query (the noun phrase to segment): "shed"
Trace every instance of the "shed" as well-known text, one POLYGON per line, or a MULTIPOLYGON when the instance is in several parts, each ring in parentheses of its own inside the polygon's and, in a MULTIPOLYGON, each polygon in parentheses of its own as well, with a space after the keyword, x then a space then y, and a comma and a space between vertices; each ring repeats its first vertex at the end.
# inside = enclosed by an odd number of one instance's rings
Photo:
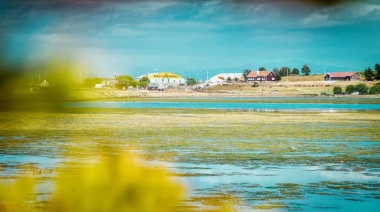
POLYGON ((324 76, 325 81, 358 81, 360 80, 360 76, 358 72, 331 72, 333 73, 329 73, 324 76))

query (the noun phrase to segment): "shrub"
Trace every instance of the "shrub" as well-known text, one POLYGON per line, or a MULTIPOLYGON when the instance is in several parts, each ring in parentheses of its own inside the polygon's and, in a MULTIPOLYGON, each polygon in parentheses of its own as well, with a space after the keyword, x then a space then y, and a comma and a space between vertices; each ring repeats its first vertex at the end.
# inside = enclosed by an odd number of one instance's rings
POLYGON ((254 82, 251 87, 258 87, 259 86, 257 82, 254 82))
POLYGON ((342 92, 342 88, 338 86, 337 86, 333 88, 333 93, 336 94, 341 94, 342 92))
POLYGON ((371 87, 369 91, 370 94, 380 94, 380 85, 375 85, 371 87))
POLYGON ((355 91, 362 95, 364 94, 368 94, 368 90, 369 90, 368 86, 366 84, 360 83, 362 84, 357 84, 355 87, 355 91))
POLYGON ((355 92, 355 86, 353 85, 348 85, 346 88, 346 92, 347 94, 351 94, 355 92))
POLYGON ((194 78, 187 78, 186 84, 189 86, 195 85, 197 82, 194 78))

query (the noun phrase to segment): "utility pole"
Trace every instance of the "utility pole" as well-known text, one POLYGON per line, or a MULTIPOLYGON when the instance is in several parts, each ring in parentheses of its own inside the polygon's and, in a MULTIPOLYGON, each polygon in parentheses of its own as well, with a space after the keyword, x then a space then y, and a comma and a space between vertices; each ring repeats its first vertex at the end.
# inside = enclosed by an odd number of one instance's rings
POLYGON ((286 67, 287 69, 287 85, 289 81, 289 79, 288 81, 289 69, 290 68, 286 67))
POLYGON ((205 88, 206 86, 206 92, 208 92, 207 88, 208 90, 208 83, 207 85, 208 79, 208 69, 206 72, 206 77, 205 84, 206 82, 205 88))

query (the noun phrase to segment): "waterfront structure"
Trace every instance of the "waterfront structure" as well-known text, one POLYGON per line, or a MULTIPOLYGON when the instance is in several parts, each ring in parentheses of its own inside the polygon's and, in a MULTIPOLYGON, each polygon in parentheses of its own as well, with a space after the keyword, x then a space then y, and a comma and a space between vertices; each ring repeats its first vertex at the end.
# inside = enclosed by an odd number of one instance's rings
POLYGON ((360 76, 358 72, 334 72, 330 73, 327 73, 324 77, 325 81, 358 81, 360 80, 360 76))
POLYGON ((274 82, 275 80, 275 74, 271 71, 251 71, 246 77, 246 81, 249 82, 274 82))
POLYGON ((168 72, 161 72, 157 73, 151 73, 142 75, 138 77, 137 76, 137 81, 138 81, 144 77, 148 77, 150 84, 159 86, 160 85, 164 86, 165 87, 176 87, 182 85, 183 85, 187 82, 186 81, 182 76, 172 73, 168 72))
POLYGON ((207 83, 216 84, 227 82, 235 82, 244 81, 244 79, 242 73, 220 73, 222 74, 218 74, 212 77, 208 80, 207 79, 207 83))

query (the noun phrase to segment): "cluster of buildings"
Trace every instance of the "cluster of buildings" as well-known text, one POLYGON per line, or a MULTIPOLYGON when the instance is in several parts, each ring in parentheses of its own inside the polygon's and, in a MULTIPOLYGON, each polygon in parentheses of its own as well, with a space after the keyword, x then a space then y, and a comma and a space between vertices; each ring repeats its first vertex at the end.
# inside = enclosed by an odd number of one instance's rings
MULTIPOLYGON (((242 73, 221 73, 213 76, 204 82, 206 86, 232 82, 272 82, 276 81, 276 76, 274 72, 270 71, 251 71, 245 78, 242 73)), ((174 88, 186 85, 186 79, 183 77, 177 74, 169 72, 160 72, 156 73, 151 73, 142 75, 136 78, 137 82, 146 77, 149 79, 148 89, 161 89, 173 87, 174 88)), ((332 72, 334 73, 329 73, 324 76, 325 81, 360 81, 360 76, 358 72, 332 72)), ((117 80, 106 80, 99 84, 95 85, 96 88, 100 88, 112 86, 109 84, 117 83, 117 80)))
POLYGON ((246 76, 246 81, 242 73, 226 73, 218 74, 210 78, 207 82, 213 84, 217 84, 227 82, 271 82, 275 81, 275 76, 274 72, 270 71, 252 71, 246 76))

